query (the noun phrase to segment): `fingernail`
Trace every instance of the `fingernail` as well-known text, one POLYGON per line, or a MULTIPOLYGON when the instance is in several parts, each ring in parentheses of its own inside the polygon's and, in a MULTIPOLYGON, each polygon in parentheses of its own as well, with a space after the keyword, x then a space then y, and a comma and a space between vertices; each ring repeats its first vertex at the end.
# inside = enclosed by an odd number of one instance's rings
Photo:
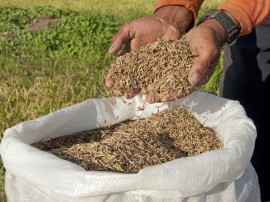
POLYGON ((198 73, 194 72, 193 72, 191 76, 191 81, 193 84, 197 84, 199 81, 201 77, 198 73))
POLYGON ((106 80, 105 83, 106 87, 112 87, 113 85, 113 84, 112 80, 106 80))

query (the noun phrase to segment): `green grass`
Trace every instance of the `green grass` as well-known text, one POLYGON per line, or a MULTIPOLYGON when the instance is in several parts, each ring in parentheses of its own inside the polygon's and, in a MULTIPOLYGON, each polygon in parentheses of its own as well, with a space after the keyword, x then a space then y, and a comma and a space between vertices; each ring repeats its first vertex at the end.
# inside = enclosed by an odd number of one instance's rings
POLYGON ((93 12, 91 11, 97 11, 103 14, 119 15, 124 18, 129 19, 133 19, 132 16, 142 16, 146 14, 152 14, 153 10, 156 0, 146 0, 148 1, 140 0, 133 1, 131 0, 86 0, 38 0, 1 0, 1 6, 14 6, 24 8, 31 9, 38 6, 52 6, 59 9, 65 10, 69 9, 70 10, 82 12, 81 11, 93 12))
MULTIPOLYGON (((0 141, 4 130, 21 122, 39 117, 67 106, 75 104, 94 97, 105 97, 110 95, 103 84, 104 70, 115 58, 108 55, 107 50, 110 45, 111 38, 124 22, 143 16, 151 14, 156 1, 139 0, 135 1, 125 0, 106 0, 102 1, 94 0, 82 0, 78 1, 68 0, 55 1, 51 0, 25 0, 21 1, 1 0, 0 11, 0 141), (30 23, 39 17, 58 18, 62 20, 48 29, 35 33, 29 33, 27 29, 30 23)), ((211 80, 202 90, 218 95, 218 83, 222 70, 220 63, 211 80)), ((4 168, 0 159, 0 201, 5 201, 4 186, 4 168)), ((212 4, 205 5, 199 15, 209 7, 215 7, 216 3, 212 0, 212 4)))

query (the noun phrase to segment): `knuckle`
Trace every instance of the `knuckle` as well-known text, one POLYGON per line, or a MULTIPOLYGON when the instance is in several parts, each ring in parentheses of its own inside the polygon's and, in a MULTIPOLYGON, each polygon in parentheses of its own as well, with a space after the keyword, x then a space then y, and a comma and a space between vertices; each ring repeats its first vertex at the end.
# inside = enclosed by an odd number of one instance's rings
POLYGON ((127 22, 123 25, 122 30, 124 32, 128 32, 132 26, 132 21, 128 22, 127 22))

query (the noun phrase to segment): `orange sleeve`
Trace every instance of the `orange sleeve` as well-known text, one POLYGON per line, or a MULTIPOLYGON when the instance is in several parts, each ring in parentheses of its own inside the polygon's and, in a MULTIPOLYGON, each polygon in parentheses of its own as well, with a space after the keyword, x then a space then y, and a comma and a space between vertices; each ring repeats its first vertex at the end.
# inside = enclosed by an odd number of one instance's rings
POLYGON ((159 0, 155 8, 155 10, 156 10, 164 6, 171 5, 180 5, 185 7, 193 12, 194 16, 194 24, 196 24, 195 21, 196 21, 196 17, 200 8, 200 7, 204 0, 159 0))
POLYGON ((241 30, 240 35, 244 35, 250 33, 252 30, 252 28, 268 20, 270 20, 270 0, 226 0, 225 2, 220 4, 218 7, 219 9, 223 9, 225 10, 237 20, 239 21, 241 28, 241 30))

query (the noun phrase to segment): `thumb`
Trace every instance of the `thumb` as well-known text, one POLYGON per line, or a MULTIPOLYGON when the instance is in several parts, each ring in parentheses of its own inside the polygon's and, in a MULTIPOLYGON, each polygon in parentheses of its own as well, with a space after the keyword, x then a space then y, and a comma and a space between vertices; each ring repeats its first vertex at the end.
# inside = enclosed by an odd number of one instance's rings
POLYGON ((197 26, 199 27, 194 28, 187 33, 187 39, 189 43, 190 50, 193 54, 195 56, 194 58, 194 62, 190 70, 188 79, 189 81, 192 85, 196 85, 196 87, 200 87, 202 84, 206 83, 212 73, 214 69, 214 68, 218 62, 220 54, 220 47, 219 40, 218 40, 214 31, 208 27, 203 27, 197 26))
POLYGON ((190 41, 191 36, 193 29, 192 29, 187 33, 185 35, 185 40, 189 42, 190 50, 195 57, 194 60, 194 62, 189 72, 189 74, 188 79, 191 85, 196 85, 200 80, 207 65, 206 65, 207 63, 203 61, 206 59, 201 58, 196 47, 192 47, 192 45, 190 41), (194 50, 191 49, 193 48, 194 50))
POLYGON ((194 85, 198 85, 203 82, 205 76, 210 68, 209 56, 208 58, 207 55, 198 55, 198 56, 194 58, 194 63, 191 68, 190 70, 188 79, 191 84, 194 85))
POLYGON ((110 55, 111 54, 114 54, 118 52, 122 47, 124 44, 128 44, 132 38, 131 34, 131 23, 127 23, 113 36, 112 41, 112 43, 108 51, 110 55))
POLYGON ((208 81, 214 70, 219 61, 219 58, 220 54, 211 54, 211 56, 207 54, 203 54, 205 55, 199 55, 194 59, 194 63, 191 68, 189 74, 189 81, 192 85, 196 85, 196 88, 200 87, 208 81))

